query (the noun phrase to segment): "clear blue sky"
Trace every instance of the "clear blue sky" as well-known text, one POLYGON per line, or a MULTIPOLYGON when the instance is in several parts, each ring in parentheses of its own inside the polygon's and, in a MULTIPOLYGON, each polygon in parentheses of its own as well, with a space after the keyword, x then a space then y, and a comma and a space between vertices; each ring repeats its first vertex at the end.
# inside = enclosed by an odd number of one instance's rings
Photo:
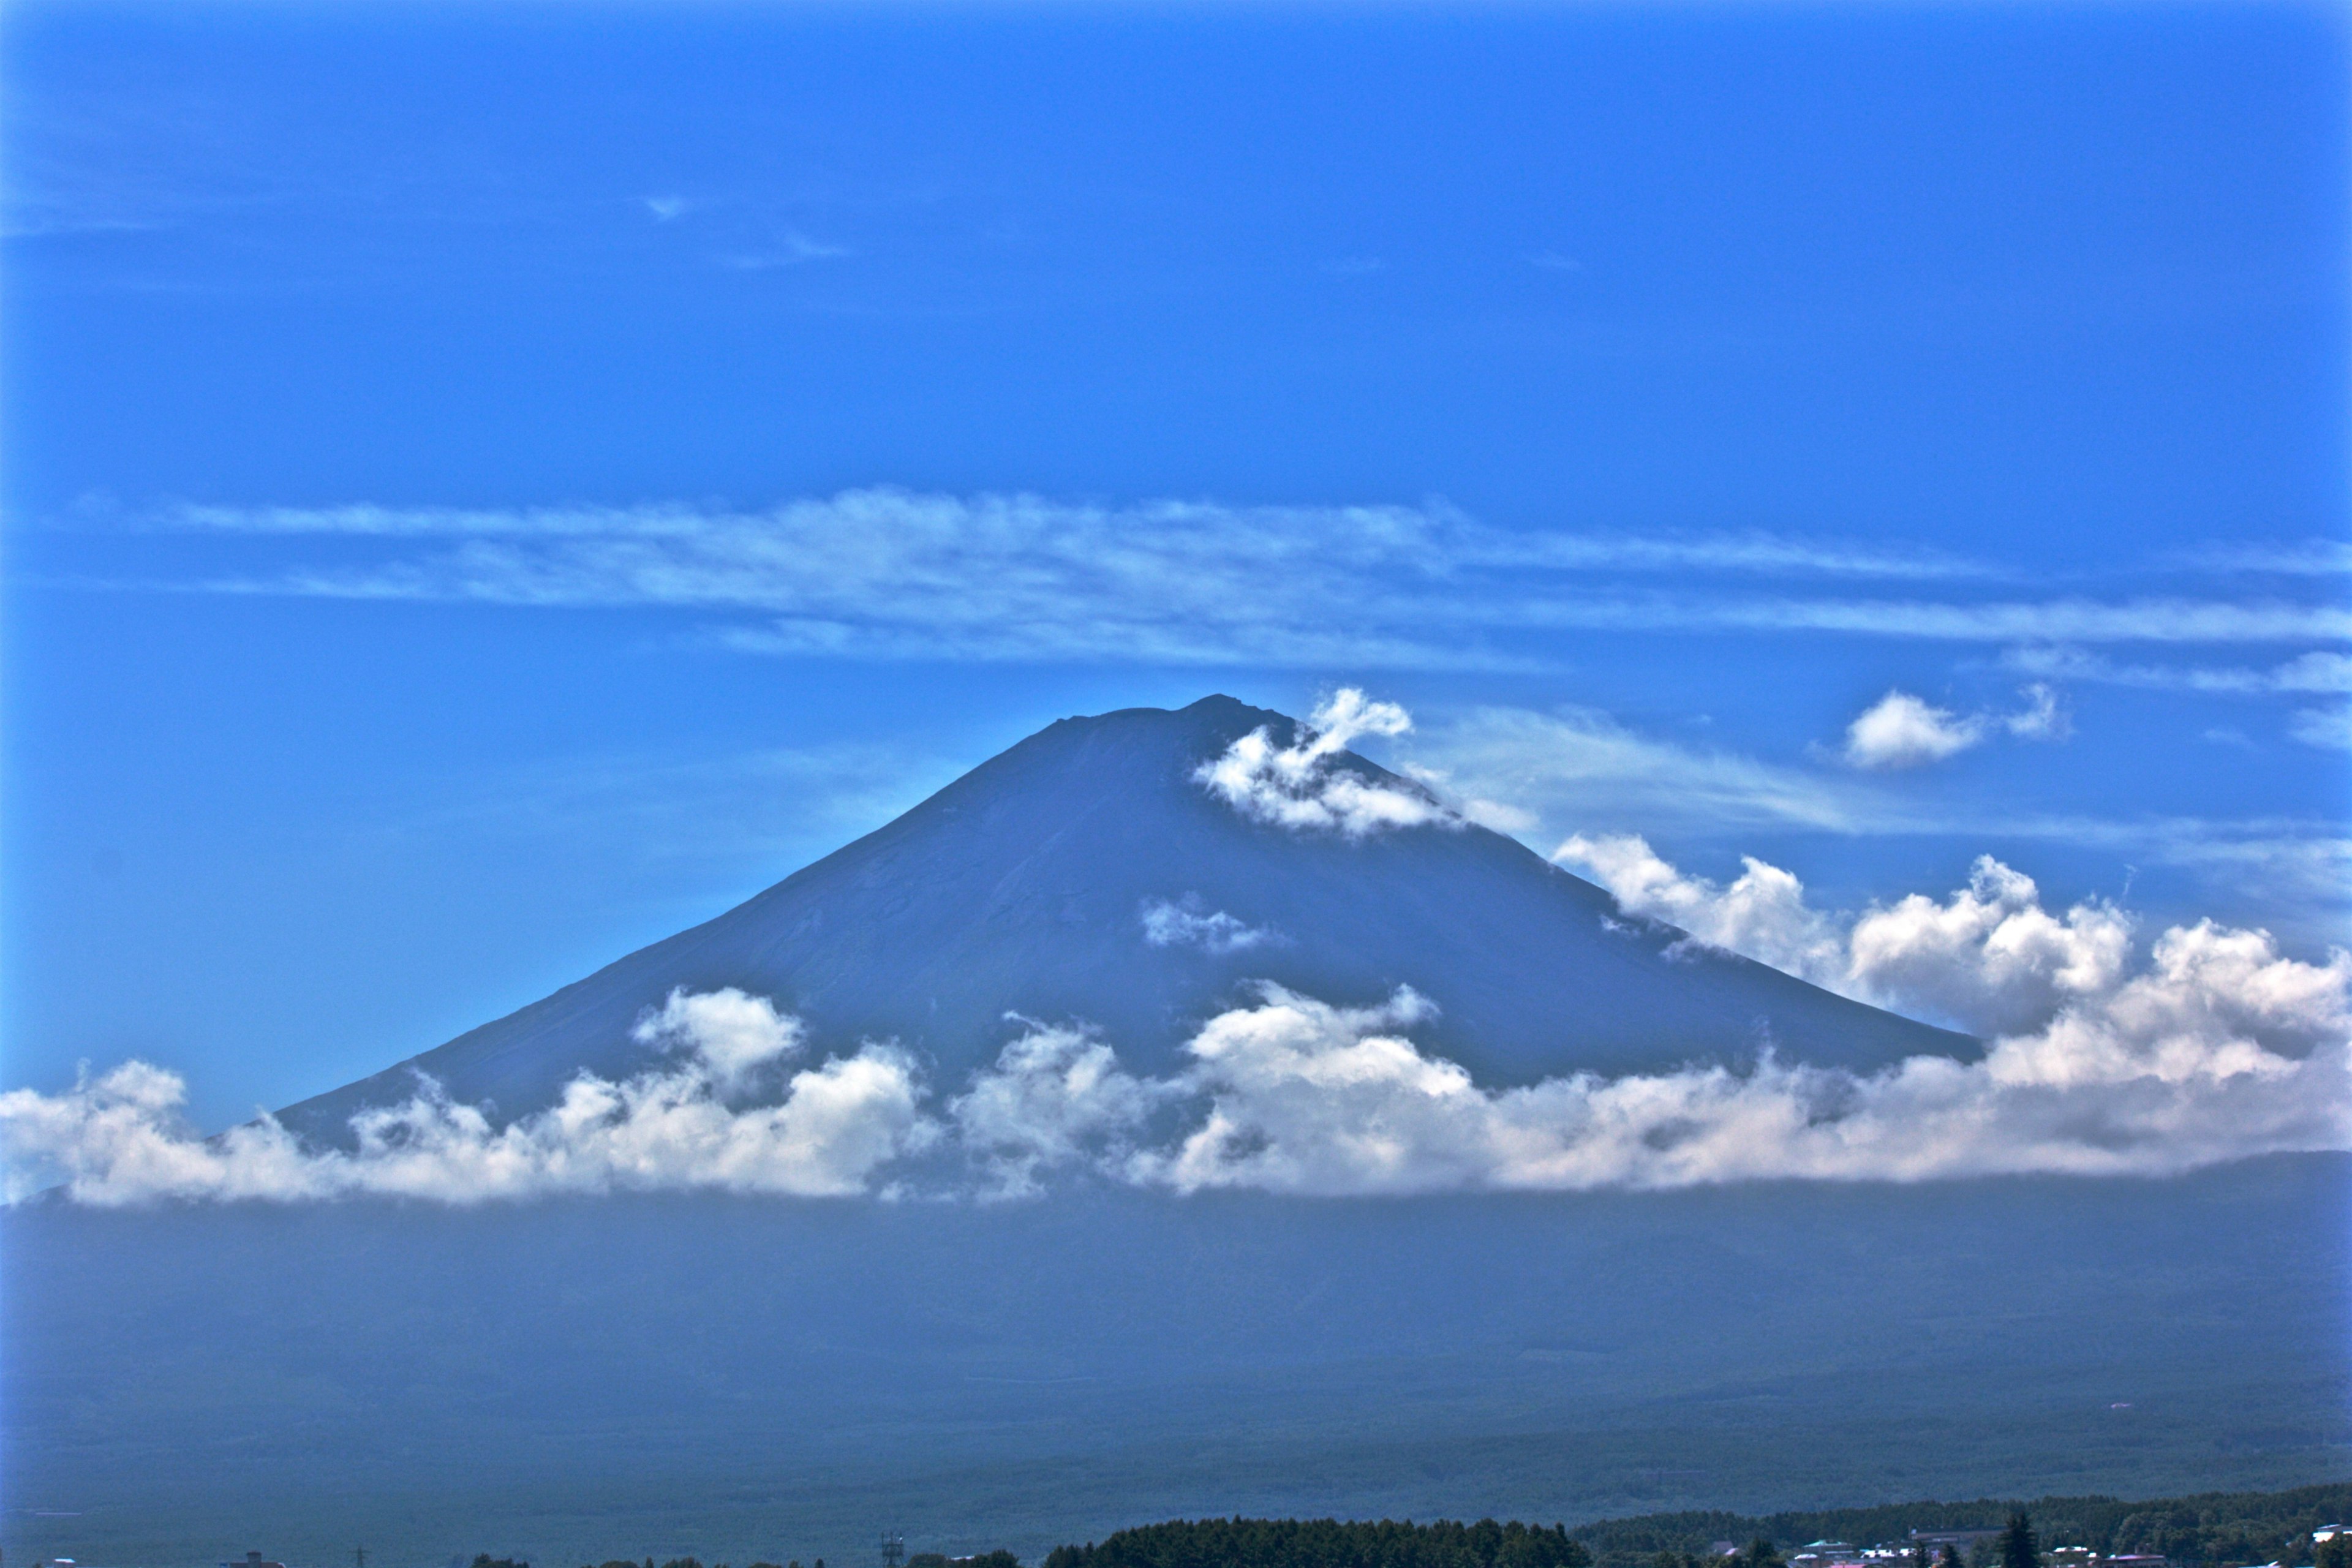
POLYGON ((142 1055, 191 1072, 206 1124, 322 1089, 432 1044, 756 890, 1058 715, 1227 692, 1298 713, 1341 682, 1407 703, 1421 726, 1388 752, 1518 808, 1538 849, 1573 830, 1641 831, 1685 867, 1720 878, 1762 854, 1838 907, 1953 887, 1982 851, 2035 875, 2051 901, 2121 896, 2151 923, 2205 916, 2268 926, 2308 957, 2347 931, 2347 20, 2320 5, 959 7, 16 4, 5 48, 5 1084, 62 1085, 78 1059, 142 1055), (1898 689, 1974 742, 1912 768, 1854 767, 1847 725, 1898 689), (2017 728, 2043 686, 2061 720, 2017 728))

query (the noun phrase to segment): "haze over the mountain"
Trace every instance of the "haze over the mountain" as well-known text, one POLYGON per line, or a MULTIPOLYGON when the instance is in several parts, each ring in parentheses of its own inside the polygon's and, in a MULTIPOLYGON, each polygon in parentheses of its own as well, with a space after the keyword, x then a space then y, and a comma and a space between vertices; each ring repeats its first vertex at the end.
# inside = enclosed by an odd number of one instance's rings
MULTIPOLYGON (((426 1073, 456 1098, 513 1118, 548 1105, 582 1068, 613 1079, 640 1069, 660 1052, 632 1027, 674 991, 744 990, 800 1017, 819 1054, 889 1037, 926 1056, 950 1085, 992 1059, 1013 1028, 1005 1015, 1097 1026, 1132 1068, 1169 1071, 1183 1041, 1259 978, 1343 1005, 1373 1005, 1404 984, 1438 1005, 1425 1040, 1487 1084, 1519 1084, 1581 1069, 1608 1074, 1753 1057, 1762 1047, 1809 1063, 1868 1070, 1920 1053, 1974 1055, 1975 1041, 1838 996, 1747 959, 1689 942, 1674 927, 1625 921, 1611 896, 1501 835, 1454 818, 1360 834, 1253 820, 1195 775, 1258 729, 1279 749, 1298 742, 1303 728, 1286 716, 1214 695, 1177 711, 1140 708, 1058 721, 971 772, 903 816, 715 919, 646 948, 546 998, 383 1072, 289 1108, 282 1120, 308 1138, 335 1140, 354 1110, 405 1100, 426 1073)), ((1339 751, 1324 763, 1391 798, 1427 793, 1353 753, 1339 751)))

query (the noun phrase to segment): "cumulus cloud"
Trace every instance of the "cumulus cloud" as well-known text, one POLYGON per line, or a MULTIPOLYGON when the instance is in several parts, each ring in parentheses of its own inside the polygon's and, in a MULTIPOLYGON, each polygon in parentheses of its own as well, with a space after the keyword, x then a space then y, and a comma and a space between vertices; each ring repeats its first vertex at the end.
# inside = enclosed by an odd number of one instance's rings
POLYGON ((1683 873, 1661 858, 1639 835, 1572 836, 1554 852, 1553 860, 1578 868, 1605 888, 1627 912, 1677 926, 1700 943, 1734 952, 1815 982, 1843 967, 1843 937, 1829 918, 1807 906, 1800 880, 1790 873, 1752 858, 1745 858, 1743 874, 1727 887, 1683 873))
POLYGON ((1843 752, 1845 762, 1857 768, 1880 771, 1909 768, 1941 761, 1980 743, 1998 728, 2024 740, 2060 741, 2071 734, 2071 722, 2053 688, 2036 682, 2022 690, 2027 707, 2008 715, 1979 713, 1963 716, 1894 689, 1849 724, 1843 752))
POLYGON ((949 1114, 967 1155, 985 1174, 984 1196, 1024 1197, 1041 1191, 1041 1177, 1049 1171, 1080 1165, 1116 1172, 1133 1159, 1133 1140, 1154 1108, 1183 1090, 1175 1083, 1138 1079, 1122 1069, 1111 1047, 1085 1028, 1021 1020, 1026 1031, 1003 1050, 991 1068, 977 1076, 970 1091, 950 1102, 949 1114))
POLYGON ((1981 719, 1963 717, 1900 690, 1892 690, 1850 723, 1843 753, 1851 765, 1874 770, 1914 767, 1946 759, 1979 743, 1986 733, 1981 719))
POLYGON ((736 1088, 761 1068, 801 1050, 803 1032, 798 1020, 778 1013, 771 1001, 728 988, 713 993, 673 992, 663 1008, 642 1017, 632 1032, 634 1040, 698 1058, 719 1085, 736 1088))
POLYGON ((1156 947, 1196 945, 1219 955, 1252 949, 1276 940, 1276 933, 1269 929, 1251 926, 1223 910, 1202 912, 1198 896, 1188 894, 1181 901, 1155 900, 1146 903, 1139 914, 1146 942, 1156 947))
POLYGON ((1811 908, 1797 877, 1751 858, 1739 878, 1727 885, 1680 872, 1636 836, 1578 837, 1565 842, 1553 857, 1600 881, 1627 912, 1678 926, 1701 943, 1744 954, 1855 999, 1936 1021, 1985 1037, 2002 1037, 2047 1028, 2068 1008, 2099 1005, 2123 984, 2135 930, 2129 916, 2108 902, 2085 900, 2059 915, 2043 909, 2033 879, 1987 856, 1976 860, 1969 884, 1939 900, 1916 893, 1845 918, 1811 908))
POLYGON ((584 1073, 566 1085, 557 1105, 497 1128, 480 1107, 454 1102, 430 1079, 404 1104, 364 1110, 352 1119, 355 1150, 310 1151, 268 1116, 207 1141, 184 1124, 184 1081, 146 1063, 130 1062, 54 1097, 22 1089, 0 1096, 0 1153, 10 1202, 55 1181, 75 1200, 101 1206, 165 1198, 302 1200, 360 1194, 399 1195, 461 1204, 569 1193, 702 1188, 811 1196, 857 1194, 885 1163, 929 1146, 938 1129, 919 1113, 917 1067, 902 1050, 877 1044, 789 1075, 775 1102, 736 1106, 729 1099, 750 1073, 798 1049, 799 1027, 763 1000, 729 990, 697 996, 676 994, 639 1031, 680 1057, 676 1065, 614 1082, 584 1073))
POLYGON ((1270 988, 1258 1006, 1218 1017, 1192 1045, 1210 1112, 1175 1148, 1136 1157, 1139 1177, 1182 1191, 1234 1186, 1329 1195, 1468 1190, 1657 1189, 1756 1179, 1917 1180, 2018 1172, 2161 1174, 2268 1149, 2341 1149, 2352 1141, 2352 1063, 2345 1001, 2352 959, 2313 967, 2279 957, 2264 935, 2204 926, 2166 933, 2150 973, 2120 988, 2104 1007, 2064 1012, 2042 1034, 2000 1041, 1979 1063, 1923 1056, 1868 1076, 1763 1060, 1747 1071, 1715 1067, 1609 1079, 1583 1074, 1500 1091, 1479 1088, 1458 1066, 1419 1051, 1401 1032, 1420 1016, 1409 994, 1384 1010, 1349 1011, 1270 988))
POLYGON ((1193 777, 1244 816, 1289 829, 1335 831, 1354 838, 1384 830, 1430 825, 1461 827, 1465 820, 1423 787, 1372 780, 1337 761, 1350 742, 1364 734, 1395 736, 1412 729, 1410 715, 1398 704, 1370 700, 1360 689, 1347 687, 1317 707, 1290 745, 1277 746, 1265 726, 1234 741, 1223 754, 1200 765, 1193 777))
POLYGON ((312 1151, 267 1118, 205 1141, 180 1120, 185 1088, 175 1075, 133 1061, 52 1097, 24 1089, 0 1096, 0 1152, 11 1202, 53 1182, 76 1202, 104 1205, 175 1199, 299 1201, 385 1194, 457 1204, 618 1190, 709 1189, 805 1196, 900 1192, 1003 1200, 1042 1194, 1057 1175, 1183 1193, 1229 1187, 1334 1197, 1425 1192, 1667 1188, 1759 1179, 1923 1180, 1998 1173, 2162 1174, 2269 1152, 2352 1149, 2352 953, 2309 963, 2283 954, 2270 933, 2203 922, 2165 930, 2136 963, 2129 917, 2104 903, 2045 911, 2031 879, 1988 858, 1948 898, 1912 896, 1846 919, 1811 910, 1794 876, 1756 860, 1728 887, 1685 876, 1638 840, 1572 841, 1562 856, 1605 878, 1630 914, 1675 920, 1698 941, 1748 951, 1858 996, 1945 1018, 1987 1038, 1981 1059, 1922 1055, 1869 1074, 1777 1060, 1604 1077, 1576 1073, 1498 1090, 1412 1040, 1436 1009, 1407 988, 1376 1006, 1346 1007, 1266 983, 1202 1026, 1166 1077, 1130 1073, 1108 1041, 1083 1025, 1017 1019, 1020 1034, 935 1113, 913 1059, 883 1044, 794 1070, 802 1031, 767 1002, 732 992, 675 995, 641 1025, 640 1037, 669 1047, 670 1064, 618 1083, 582 1075, 553 1107, 502 1126, 425 1084, 406 1104, 358 1114, 353 1150, 312 1151))

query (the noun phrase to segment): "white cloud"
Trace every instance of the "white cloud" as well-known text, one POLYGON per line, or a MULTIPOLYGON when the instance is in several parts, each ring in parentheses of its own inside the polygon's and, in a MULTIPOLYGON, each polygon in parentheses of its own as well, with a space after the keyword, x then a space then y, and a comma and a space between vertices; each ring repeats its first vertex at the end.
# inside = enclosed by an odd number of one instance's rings
MULTIPOLYGON (((1716 841, 1744 829, 1990 838, 2097 847, 2137 864, 2179 867, 2234 898, 2261 903, 2295 941, 2330 941, 2341 935, 2346 887, 2352 886, 2352 850, 2338 822, 2315 817, 2100 816, 2020 810, 1999 802, 1961 805, 1891 789, 1872 773, 1787 765, 1633 729, 1597 710, 1480 708, 1415 729, 1402 771, 1441 788, 1454 799, 1489 797, 1515 802, 1522 816, 1490 825, 1548 849, 1573 834, 1592 841, 1651 828, 1688 842, 1716 841)), ((2035 713, 2030 687, 2021 719, 2035 713)))
POLYGON ((2042 910, 2033 880, 1987 856, 1976 860, 1969 885, 1939 901, 1916 893, 1843 919, 1810 907, 1797 877, 1750 858, 1741 877, 1727 886, 1684 874, 1657 856, 1640 837, 1571 837, 1554 858, 1593 876, 1628 912, 1675 925, 1703 943, 1744 954, 1853 998, 1993 1038, 2046 1028, 2066 1009, 2100 1002, 2122 985, 2134 930, 2130 919, 2111 904, 2087 900, 2058 916, 2042 910))
POLYGON ((1985 726, 1981 719, 1962 717, 1899 690, 1892 690, 1854 720, 1848 728, 1843 754, 1852 766, 1875 770, 1907 768, 1946 759, 1978 744, 1984 739, 1985 726))
POLYGON ((2035 647, 2008 650, 2002 659, 2009 667, 2031 673, 2133 687, 2231 694, 2308 693, 2352 693, 2352 657, 2324 651, 2310 651, 2272 668, 2120 664, 2080 648, 2035 647))
POLYGON ((728 988, 713 993, 689 994, 675 990, 659 1012, 646 1015, 635 1027, 631 1037, 639 1043, 698 1057, 720 1086, 733 1089, 759 1068, 801 1051, 803 1035, 798 1020, 780 1014, 770 1000, 728 988))
MULTIPOLYGON (((1417 746, 1412 776, 1471 796, 1531 804, 1543 820, 1576 823, 1654 821, 1662 815, 1715 830, 1757 825, 1790 825, 1844 833, 1865 824, 1885 829, 1901 808, 1866 783, 1766 763, 1738 753, 1682 744, 1639 733, 1595 709, 1566 708, 1549 713, 1487 706, 1443 722, 1417 746)), ((1516 833, 1536 825, 1482 823, 1516 833)))
POLYGON ((983 1196, 1030 1196, 1041 1190, 1040 1177, 1048 1171, 1081 1164, 1116 1171, 1132 1157, 1132 1138, 1156 1106, 1181 1090, 1178 1085, 1136 1079, 1119 1067, 1113 1048, 1079 1026, 1045 1025, 1024 1019, 1027 1032, 1003 1048, 992 1068, 977 1076, 970 1091, 951 1101, 948 1109, 962 1147, 984 1175, 983 1196))
POLYGON ((1858 768, 1879 771, 1910 768, 1943 760, 1981 743, 1997 728, 2023 740, 2057 741, 2069 737, 2073 727, 2054 689, 2038 681, 2021 690, 2028 706, 2007 716, 1983 713, 1964 716, 1895 689, 1849 724, 1843 753, 1847 763, 1858 768))
POLYGON ((2160 1174, 2266 1150, 2342 1148, 2352 1142, 2352 1061, 2344 997, 2352 958, 2317 968, 2277 957, 2263 934, 2200 927, 2167 933, 2151 971, 2097 1010, 2063 1013, 2044 1034, 2000 1042, 1980 1063, 1923 1056, 1868 1076, 1763 1061, 1747 1072, 1717 1068, 1605 1079, 1584 1074, 1501 1091, 1480 1089, 1456 1065, 1423 1054, 1401 1034, 1417 1016, 1407 993, 1390 1010, 1349 1011, 1270 988, 1260 1005, 1216 1018, 1192 1045, 1209 1113, 1177 1146, 1136 1156, 1135 1175, 1181 1191, 1226 1186, 1335 1195, 1438 1191, 1666 1188, 1757 1179, 1919 1180, 2013 1172, 2160 1174), (2273 1050, 2257 1037, 2261 1030, 2317 1041, 2298 1055, 2273 1050))
MULTIPOLYGON (((522 509, 185 506, 131 521, 133 525, 275 537, 274 565, 166 585, 226 592, 545 606, 653 606, 692 612, 709 640, 740 651, 860 658, 1114 659, 1160 664, 1507 669, 1549 668, 1550 635, 1570 630, 1786 631, 2012 643, 2326 641, 2352 637, 2352 616, 2336 606, 2263 601, 1897 599, 1754 595, 1738 586, 1758 578, 1975 585, 2003 573, 1937 552, 1752 532, 1644 535, 1494 528, 1446 506, 1250 507, 1171 500, 1107 508, 1024 495, 940 496, 876 488, 753 510, 679 504, 522 509), (353 542, 327 560, 299 545, 326 535, 353 542)), ((835 248, 803 239, 743 258, 761 264, 814 259, 835 248)))
POLYGON ((1428 825, 1460 827, 1464 820, 1423 788, 1379 783, 1337 763, 1340 752, 1364 733, 1395 737, 1412 729, 1410 716, 1397 704, 1370 700, 1361 690, 1348 687, 1318 707, 1290 745, 1276 747, 1267 728, 1261 727, 1232 742, 1223 753, 1195 769, 1194 778, 1244 816, 1288 829, 1337 831, 1352 838, 1384 830, 1428 825))
POLYGON ((561 1193, 698 1187, 805 1196, 870 1193, 891 1170, 919 1173, 926 1153, 956 1152, 971 1177, 952 1190, 988 1199, 1035 1195, 1057 1170, 1182 1193, 1229 1186, 1339 1197, 1444 1191, 1651 1189, 1763 1179, 1923 1180, 2005 1173, 2161 1174, 2267 1152, 2352 1148, 2352 954, 2313 965, 2280 956, 2268 934, 2201 923, 2164 932, 2143 972, 2125 980, 2102 972, 2029 1030, 2000 1037, 1981 1061, 1920 1056, 1870 1075, 1776 1061, 1603 1078, 1583 1073, 1494 1090, 1408 1037, 1434 1010, 1407 989, 1380 1007, 1348 1009, 1264 984, 1255 1002, 1214 1016, 1187 1046, 1187 1068, 1162 1079, 1135 1077, 1087 1029, 1031 1024, 937 1121, 922 1115, 911 1065, 882 1047, 793 1076, 781 1105, 728 1110, 705 1071, 573 1081, 560 1106, 494 1132, 480 1111, 431 1095, 353 1119, 360 1150, 316 1154, 266 1120, 205 1142, 174 1120, 184 1091, 175 1076, 135 1062, 54 1098, 22 1089, 0 1098, 11 1200, 61 1174, 69 1198, 100 1206, 175 1199, 300 1201, 375 1193, 462 1204, 561 1193))
POLYGON ((856 254, 851 247, 817 241, 796 232, 787 232, 777 237, 773 244, 757 250, 730 252, 717 258, 720 265, 734 270, 759 271, 794 267, 812 262, 843 258, 856 254))
POLYGON ((800 1029, 764 1002, 730 990, 697 996, 673 995, 646 1033, 684 1053, 678 1065, 614 1082, 583 1073, 566 1085, 557 1105, 495 1129, 482 1108, 454 1102, 428 1079, 406 1103, 354 1116, 355 1151, 310 1152, 267 1116, 207 1142, 183 1124, 184 1080, 144 1063, 129 1063, 55 1097, 23 1089, 0 1096, 0 1152, 10 1202, 55 1181, 75 1200, 101 1206, 167 1199, 311 1200, 355 1194, 397 1195, 460 1204, 573 1193, 699 1188, 813 1196, 866 1192, 881 1166, 930 1144, 938 1129, 919 1112, 919 1085, 911 1058, 880 1044, 790 1075, 774 1103, 733 1107, 727 1101, 751 1070, 796 1049, 800 1029))
POLYGON ((2071 597, 2054 600, 1957 603, 1883 600, 1757 599, 1699 604, 1688 601, 1628 607, 1621 625, 1664 628, 1740 627, 1759 630, 1813 630, 1937 640, 2011 643, 2130 642, 2208 644, 2352 640, 2352 611, 2279 601, 2191 600, 2171 597, 2105 602, 2071 597))
POLYGON ((1920 1056, 1868 1075, 1775 1060, 1604 1078, 1576 1073, 1515 1089, 1490 1089, 1410 1038, 1435 1010, 1408 989, 1375 1008, 1345 1008, 1260 982, 1253 1001, 1212 1017, 1186 1046, 1184 1068, 1159 1079, 1128 1072, 1109 1042, 1080 1025, 1032 1022, 936 1116, 912 1059, 884 1044, 789 1071, 803 1047, 798 1023, 738 991, 674 995, 637 1032, 671 1048, 674 1063, 617 1083, 583 1074, 553 1107, 503 1126, 426 1084, 405 1104, 354 1117, 355 1150, 311 1152, 268 1118, 205 1141, 180 1120, 185 1088, 176 1075, 134 1061, 53 1097, 25 1089, 0 1095, 0 1152, 10 1202, 54 1182, 73 1200, 103 1206, 174 1199, 300 1201, 382 1194, 457 1204, 623 1190, 708 1189, 808 1196, 924 1191, 991 1199, 1039 1194, 1056 1173, 1182 1192, 1229 1186, 1337 1196, 1444 1191, 1662 1188, 1758 1179, 1921 1180, 2003 1173, 2159 1174, 2269 1152, 2352 1148, 2352 953, 2313 963, 2282 955, 2270 933, 2203 922, 2164 931, 2135 965, 2130 918, 2103 902, 2047 912, 2031 879, 1988 858, 1947 899, 1911 896, 1846 918, 1811 910, 1794 876, 1754 859, 1728 887, 1685 876, 1637 839, 1572 840, 1560 854, 1601 877, 1631 914, 1674 921, 1702 942, 1743 951, 1864 999, 1950 1021, 1990 1040, 1980 1061, 1920 1056))
POLYGON ((2029 706, 2020 711, 2001 717, 1999 722, 2011 734, 2023 740, 2063 741, 2072 734, 2072 722, 2055 689, 2047 684, 2036 682, 2022 689, 2029 706))
POLYGON ((1551 858, 1581 870, 1609 891, 1625 911, 1679 927, 1703 944, 1738 952, 1781 970, 1819 983, 1843 966, 1843 938, 1828 917, 1806 906, 1801 885, 1793 875, 1753 858, 1745 858, 1743 874, 1727 887, 1685 875, 1654 853, 1644 838, 1633 834, 1588 837, 1578 834, 1560 846, 1551 858))
POLYGON ((2312 652, 2301 656, 2270 672, 2273 688, 2281 691, 2352 693, 2352 657, 2326 652, 2312 652))
POLYGON ((2296 542, 2216 546, 2179 554, 2173 559, 2192 569, 2230 571, 2296 576, 2324 576, 2352 573, 2352 542, 2315 538, 2296 542))
POLYGON ((2290 733, 2297 740, 2311 745, 2337 750, 2352 750, 2352 704, 2305 710, 2295 713, 2290 724, 2290 733))
POLYGON ((1145 941, 1154 947, 1197 945, 1217 955, 1248 950, 1276 940, 1276 933, 1265 928, 1254 927, 1223 910, 1202 912, 1197 896, 1190 895, 1175 903, 1163 900, 1149 901, 1139 912, 1145 941))

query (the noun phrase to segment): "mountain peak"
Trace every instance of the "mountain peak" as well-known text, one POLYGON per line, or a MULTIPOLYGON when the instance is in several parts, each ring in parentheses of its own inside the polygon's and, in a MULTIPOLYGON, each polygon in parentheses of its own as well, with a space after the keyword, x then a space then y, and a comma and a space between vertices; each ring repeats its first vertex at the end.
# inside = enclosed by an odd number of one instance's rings
MULTIPOLYGON (((1244 814, 1202 783, 1201 769, 1259 728, 1276 747, 1297 745, 1305 728, 1288 716, 1215 694, 1178 710, 1137 708, 1060 720, 984 763, 893 821, 712 920, 625 957, 551 996, 371 1078, 289 1109, 287 1123, 312 1139, 338 1142, 353 1110, 407 1099, 421 1070, 461 1100, 489 1102, 506 1118, 546 1106, 580 1070, 622 1078, 650 1061, 632 1026, 673 992, 740 988, 801 1017, 817 1056, 890 1037, 930 1060, 936 1082, 951 1089, 992 1058, 1009 1037, 1008 1015, 1095 1026, 1136 1070, 1171 1071, 1198 1027, 1262 979, 1342 1005, 1374 1005, 1407 984, 1438 1007, 1418 1037, 1488 1083, 1522 1083, 1562 1072, 1652 1069, 1687 1060, 1747 1058, 1763 1046, 1822 1065, 1869 1068, 1922 1051, 1969 1052, 1974 1042, 1849 1001, 1733 955, 1692 948, 1677 931, 1622 921, 1609 895, 1503 837, 1459 821, 1354 834, 1284 826, 1244 814)), ((1426 792, 1344 751, 1328 764, 1418 800, 1426 792)))

